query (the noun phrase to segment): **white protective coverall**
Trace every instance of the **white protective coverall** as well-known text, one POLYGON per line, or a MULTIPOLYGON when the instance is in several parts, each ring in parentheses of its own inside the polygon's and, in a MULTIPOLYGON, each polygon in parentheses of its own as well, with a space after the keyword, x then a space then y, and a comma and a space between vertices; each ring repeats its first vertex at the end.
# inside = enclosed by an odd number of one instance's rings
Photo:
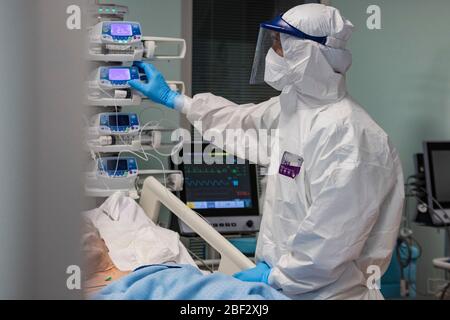
MULTIPOLYGON (((183 111, 191 122, 204 132, 209 129, 223 133, 228 129, 279 129, 279 145, 266 152, 268 146, 252 139, 250 145, 244 143, 245 139, 223 141, 219 146, 227 151, 269 167, 272 174, 268 178, 262 223, 257 246, 257 259, 268 263, 272 268, 268 283, 293 299, 383 299, 381 292, 371 285, 375 269, 382 275, 388 267, 396 241, 402 213, 404 195, 402 167, 397 153, 387 135, 347 92, 345 82, 345 73, 351 65, 351 54, 348 50, 330 48, 309 40, 300 40, 282 33, 281 42, 290 79, 280 96, 256 105, 237 105, 225 99, 208 93, 185 99, 183 111), (277 173, 285 151, 303 158, 304 162, 299 175, 294 179, 277 173)), ((296 7, 284 14, 283 18, 296 28, 313 36, 331 36, 345 43, 350 37, 353 25, 342 17, 337 9, 315 4, 296 7)))

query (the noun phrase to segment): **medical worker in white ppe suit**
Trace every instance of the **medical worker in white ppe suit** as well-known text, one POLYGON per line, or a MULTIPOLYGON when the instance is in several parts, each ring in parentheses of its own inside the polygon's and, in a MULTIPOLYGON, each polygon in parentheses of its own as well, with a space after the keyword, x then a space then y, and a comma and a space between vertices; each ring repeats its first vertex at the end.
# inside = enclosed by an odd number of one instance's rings
POLYGON ((402 170, 399 158, 387 135, 351 97, 346 90, 345 75, 351 65, 351 53, 345 48, 354 26, 334 8, 317 4, 308 4, 295 7, 272 21, 262 24, 252 74, 252 83, 264 80, 282 94, 260 104, 239 106, 221 97, 208 93, 189 98, 170 90, 160 73, 151 64, 137 63, 147 74, 148 82, 132 81, 130 85, 154 101, 185 113, 192 124, 201 120, 202 130, 214 129, 220 132, 230 129, 279 129, 279 144, 276 152, 264 153, 266 146, 242 143, 246 139, 230 142, 224 141, 223 148, 240 156, 251 158, 257 152, 257 162, 276 172, 268 177, 262 223, 257 246, 257 267, 237 273, 235 277, 244 281, 264 282, 295 299, 383 299, 373 279, 377 269, 382 275, 387 269, 397 237, 401 218, 404 195, 402 170))

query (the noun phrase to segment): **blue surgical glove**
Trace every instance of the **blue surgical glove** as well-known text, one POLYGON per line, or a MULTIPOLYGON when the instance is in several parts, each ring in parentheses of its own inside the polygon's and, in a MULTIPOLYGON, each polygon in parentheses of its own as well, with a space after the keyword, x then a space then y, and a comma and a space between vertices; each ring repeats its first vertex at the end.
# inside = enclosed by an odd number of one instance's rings
POLYGON ((255 268, 245 270, 240 272, 233 275, 233 277, 242 281, 249 282, 261 282, 267 284, 268 284, 269 277, 271 272, 271 269, 267 263, 263 262, 257 264, 255 268))
POLYGON ((171 90, 163 76, 152 64, 141 62, 135 62, 135 65, 144 71, 148 80, 147 83, 143 82, 139 80, 132 80, 128 82, 131 87, 140 92, 150 99, 156 103, 164 105, 172 109, 175 109, 176 99, 180 97, 180 94, 172 90, 171 90))

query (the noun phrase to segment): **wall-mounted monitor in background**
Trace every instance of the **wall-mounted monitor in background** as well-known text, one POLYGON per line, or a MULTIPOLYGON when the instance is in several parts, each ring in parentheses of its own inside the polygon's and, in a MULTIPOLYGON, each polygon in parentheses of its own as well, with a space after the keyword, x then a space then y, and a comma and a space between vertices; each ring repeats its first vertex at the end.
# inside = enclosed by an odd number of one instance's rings
POLYGON ((424 142, 425 168, 426 181, 427 187, 428 205, 432 212, 430 212, 432 220, 435 225, 439 225, 450 224, 450 141, 444 141, 442 142, 424 142))

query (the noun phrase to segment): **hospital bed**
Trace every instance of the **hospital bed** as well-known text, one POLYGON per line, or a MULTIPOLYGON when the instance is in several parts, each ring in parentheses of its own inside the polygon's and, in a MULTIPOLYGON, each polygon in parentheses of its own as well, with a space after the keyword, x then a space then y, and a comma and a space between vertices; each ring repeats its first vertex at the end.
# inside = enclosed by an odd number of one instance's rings
POLYGON ((162 204, 180 219, 200 237, 219 253, 221 258, 218 271, 227 275, 232 275, 237 272, 247 269, 255 267, 255 264, 212 227, 197 213, 186 206, 185 204, 153 177, 149 177, 144 182, 143 187, 141 192, 140 205, 153 222, 158 223, 161 206, 162 204))

